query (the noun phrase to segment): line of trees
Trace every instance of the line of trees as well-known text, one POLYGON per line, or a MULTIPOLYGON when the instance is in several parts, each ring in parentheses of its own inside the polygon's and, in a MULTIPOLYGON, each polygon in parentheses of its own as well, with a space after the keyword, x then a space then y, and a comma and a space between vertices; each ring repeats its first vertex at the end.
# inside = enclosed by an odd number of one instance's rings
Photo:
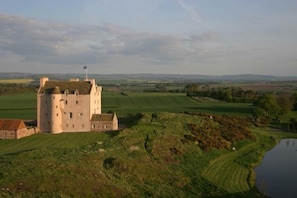
POLYGON ((203 86, 199 86, 195 84, 190 84, 185 87, 185 91, 187 94, 187 96, 193 96, 208 97, 228 102, 237 102, 250 103, 254 101, 259 95, 258 93, 252 90, 243 90, 242 88, 238 87, 215 87, 203 86))
POLYGON ((199 86, 195 84, 190 84, 185 87, 185 91, 187 94, 187 96, 196 97, 208 97, 228 102, 232 102, 251 103, 255 106, 255 114, 258 115, 272 116, 276 116, 280 114, 285 114, 293 110, 297 110, 297 93, 281 93, 277 94, 273 93, 261 93, 251 90, 244 90, 239 87, 219 87, 199 86))
POLYGON ((34 85, 30 84, 1 84, 0 82, 0 95, 14 94, 25 93, 31 92, 35 92, 37 88, 34 85))

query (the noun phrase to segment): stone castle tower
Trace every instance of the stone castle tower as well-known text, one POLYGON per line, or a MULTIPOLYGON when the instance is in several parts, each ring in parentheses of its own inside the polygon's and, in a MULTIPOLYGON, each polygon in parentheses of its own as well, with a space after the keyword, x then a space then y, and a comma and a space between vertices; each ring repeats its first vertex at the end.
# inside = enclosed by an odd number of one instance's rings
POLYGON ((46 77, 40 78, 40 86, 37 95, 37 125, 42 132, 58 133, 65 132, 81 132, 109 130, 118 130, 118 122, 116 114, 101 114, 101 100, 102 88, 101 86, 97 86, 94 79, 88 79, 81 81, 78 79, 71 79, 68 81, 51 81, 46 77))

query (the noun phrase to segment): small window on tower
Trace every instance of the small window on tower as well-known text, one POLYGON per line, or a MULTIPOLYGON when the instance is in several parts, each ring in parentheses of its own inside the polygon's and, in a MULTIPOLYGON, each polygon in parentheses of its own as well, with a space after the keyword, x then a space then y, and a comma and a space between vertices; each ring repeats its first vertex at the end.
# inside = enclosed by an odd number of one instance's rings
POLYGON ((71 112, 69 112, 69 118, 72 119, 73 117, 73 113, 71 112))
POLYGON ((78 104, 78 101, 76 101, 76 104, 78 104))

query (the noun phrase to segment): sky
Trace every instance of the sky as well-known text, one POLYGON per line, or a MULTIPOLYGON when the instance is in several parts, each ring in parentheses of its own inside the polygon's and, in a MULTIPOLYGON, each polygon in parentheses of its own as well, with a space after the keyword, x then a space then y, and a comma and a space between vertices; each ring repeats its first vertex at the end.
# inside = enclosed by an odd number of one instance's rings
POLYGON ((49 0, 0 0, 0 72, 55 73, 83 73, 83 67, 87 65, 89 73, 100 74, 130 74, 139 73, 219 75, 250 74, 285 76, 297 76, 297 0, 291 0, 49 0))

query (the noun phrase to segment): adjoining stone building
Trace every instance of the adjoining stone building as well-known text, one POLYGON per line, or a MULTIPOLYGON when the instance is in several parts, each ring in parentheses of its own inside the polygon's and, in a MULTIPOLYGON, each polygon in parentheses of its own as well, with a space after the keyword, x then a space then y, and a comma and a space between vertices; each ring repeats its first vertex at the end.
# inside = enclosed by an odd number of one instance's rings
POLYGON ((3 119, 1 120, 0 121, 0 139, 19 139, 28 136, 32 135, 39 132, 37 128, 33 127, 29 128, 27 127, 23 120, 15 120, 3 119))
POLYGON ((40 86, 37 95, 37 125, 41 132, 57 133, 66 132, 84 132, 95 131, 118 130, 118 120, 116 114, 101 114, 101 101, 102 87, 97 85, 94 79, 86 79, 82 81, 78 79, 71 79, 68 81, 58 81, 50 80, 46 77, 40 78, 40 86))

